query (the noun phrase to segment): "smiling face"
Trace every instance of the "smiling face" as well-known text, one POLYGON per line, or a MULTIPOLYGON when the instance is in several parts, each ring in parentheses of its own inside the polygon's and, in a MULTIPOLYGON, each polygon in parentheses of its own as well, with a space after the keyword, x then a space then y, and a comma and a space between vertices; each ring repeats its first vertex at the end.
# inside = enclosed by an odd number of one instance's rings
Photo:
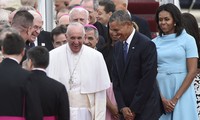
POLYGON ((117 40, 124 41, 129 37, 133 30, 133 25, 131 23, 127 22, 120 22, 114 21, 110 23, 109 24, 109 32, 111 36, 111 38, 117 40))
POLYGON ((31 37, 31 41, 34 42, 40 33, 42 28, 43 22, 41 18, 37 17, 35 18, 34 19, 33 24, 31 37))
POLYGON ((84 30, 83 26, 79 25, 69 25, 68 28, 66 36, 67 36, 68 43, 70 48, 73 53, 77 53, 81 50, 83 43, 85 39, 85 33, 83 32, 84 30))
POLYGON ((98 9, 98 18, 97 16, 98 21, 104 25, 107 25, 110 17, 112 14, 111 12, 107 13, 106 12, 104 9, 106 8, 103 6, 99 6, 98 9))
POLYGON ((174 33, 175 31, 175 27, 176 25, 173 18, 172 19, 172 15, 168 12, 163 10, 163 11, 160 12, 158 16, 159 16, 159 26, 161 30, 162 30, 165 35, 174 33))

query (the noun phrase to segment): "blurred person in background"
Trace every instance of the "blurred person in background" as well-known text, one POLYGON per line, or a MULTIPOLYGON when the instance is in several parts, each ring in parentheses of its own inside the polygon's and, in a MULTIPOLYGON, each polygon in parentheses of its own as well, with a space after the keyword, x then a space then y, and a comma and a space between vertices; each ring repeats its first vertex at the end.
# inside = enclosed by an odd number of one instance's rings
POLYGON ((24 6, 30 6, 34 8, 36 11, 38 8, 38 0, 21 0, 21 5, 24 6))
POLYGON ((55 20, 55 24, 58 25, 59 20, 61 16, 66 15, 70 14, 69 13, 69 9, 65 8, 63 8, 58 12, 57 12, 55 20))
POLYGON ((51 32, 52 41, 54 48, 56 48, 62 45, 67 43, 66 33, 67 29, 68 28, 64 25, 62 25, 55 27, 51 32))
POLYGON ((139 28, 139 32, 145 35, 150 38, 151 38, 151 33, 148 22, 144 19, 139 17, 136 15, 133 14, 135 13, 130 13, 128 10, 128 0, 112 0, 114 3, 116 7, 114 8, 117 10, 124 10, 128 12, 131 17, 132 21, 135 22, 135 23, 138 27, 139 28))
POLYGON ((58 26, 63 25, 67 26, 69 23, 69 15, 67 14, 63 14, 65 15, 62 15, 58 21, 58 25, 57 23, 58 26))
POLYGON ((110 0, 102 0, 99 2, 98 13, 98 17, 97 18, 100 23, 106 26, 107 26, 109 19, 112 14, 115 10, 115 4, 110 0))
POLYGON ((77 6, 77 7, 72 8, 72 9, 69 13, 69 21, 72 22, 78 22, 82 24, 83 25, 89 24, 89 12, 85 9, 82 7, 77 6))
MULTIPOLYGON (((189 34, 195 38, 196 43, 198 51, 199 57, 200 55, 200 32, 198 27, 198 23, 196 19, 192 14, 188 13, 183 13, 181 14, 182 18, 183 26, 188 34, 189 34)), ((198 115, 200 119, 200 60, 198 57, 198 65, 197 74, 195 78, 194 79, 194 86, 196 94, 197 100, 197 105, 198 115)))
POLYGON ((89 13, 89 24, 92 24, 93 25, 98 29, 99 35, 103 37, 105 42, 107 42, 107 29, 104 25, 97 21, 97 17, 98 15, 97 11, 99 6, 99 1, 97 0, 82 0, 81 5, 82 7, 86 9, 89 13))
POLYGON ((56 13, 58 13, 61 9, 66 8, 68 7, 70 0, 54 0, 54 4, 56 13))
POLYGON ((96 46, 99 40, 99 35, 98 31, 96 27, 90 24, 88 24, 84 26, 85 31, 86 33, 86 37, 84 41, 84 44, 92 48, 96 49, 99 47, 96 46))

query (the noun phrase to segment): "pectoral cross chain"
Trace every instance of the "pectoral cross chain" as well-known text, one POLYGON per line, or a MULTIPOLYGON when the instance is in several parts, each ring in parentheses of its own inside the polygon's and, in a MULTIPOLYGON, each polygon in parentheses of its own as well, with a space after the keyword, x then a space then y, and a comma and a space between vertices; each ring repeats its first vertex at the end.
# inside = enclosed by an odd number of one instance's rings
POLYGON ((70 89, 71 91, 72 85, 74 82, 72 78, 72 77, 71 75, 69 81, 70 89))

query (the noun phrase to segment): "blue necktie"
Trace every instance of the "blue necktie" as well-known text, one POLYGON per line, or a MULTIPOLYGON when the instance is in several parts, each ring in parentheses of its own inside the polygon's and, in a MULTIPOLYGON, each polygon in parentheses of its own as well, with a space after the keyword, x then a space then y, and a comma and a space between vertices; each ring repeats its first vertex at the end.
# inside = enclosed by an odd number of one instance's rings
POLYGON ((30 48, 35 47, 35 44, 32 42, 29 44, 30 48))
POLYGON ((129 43, 125 42, 123 43, 123 47, 124 59, 125 63, 126 61, 128 50, 128 44, 129 43))
POLYGON ((26 45, 26 49, 28 50, 33 47, 35 47, 35 44, 33 42, 29 43, 31 42, 27 42, 26 45))

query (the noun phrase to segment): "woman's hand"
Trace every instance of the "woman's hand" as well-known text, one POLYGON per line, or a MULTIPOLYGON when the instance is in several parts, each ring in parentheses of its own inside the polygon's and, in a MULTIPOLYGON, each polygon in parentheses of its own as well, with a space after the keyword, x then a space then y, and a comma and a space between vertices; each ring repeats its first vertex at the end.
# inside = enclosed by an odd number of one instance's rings
POLYGON ((120 115, 118 110, 117 106, 112 104, 112 105, 109 110, 111 112, 112 116, 115 120, 119 120, 120 115))
POLYGON ((166 98, 162 98, 162 103, 163 101, 164 108, 166 112, 172 112, 174 110, 175 106, 176 102, 175 104, 172 100, 167 100, 166 98))

